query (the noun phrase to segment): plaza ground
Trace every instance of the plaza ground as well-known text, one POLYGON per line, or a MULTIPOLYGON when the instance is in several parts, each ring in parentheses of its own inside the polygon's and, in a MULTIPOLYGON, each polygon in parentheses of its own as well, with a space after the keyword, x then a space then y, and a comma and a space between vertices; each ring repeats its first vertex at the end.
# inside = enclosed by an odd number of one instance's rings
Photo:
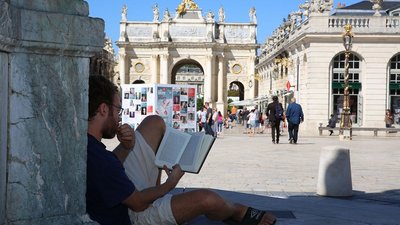
MULTIPOLYGON (((392 134, 383 134, 377 137, 369 136, 354 136, 353 141, 339 141, 339 136, 304 136, 300 134, 298 145, 292 145, 287 142, 287 132, 281 137, 280 144, 272 144, 270 134, 260 134, 250 137, 244 134, 241 125, 226 131, 218 137, 202 169, 200 174, 185 174, 178 186, 176 192, 185 191, 194 188, 206 188, 213 189, 232 201, 244 203, 262 209, 275 211, 279 217, 279 224, 302 224, 306 225, 339 224, 358 225, 375 224, 400 225, 400 139, 398 135, 392 134), (316 195, 320 153, 324 146, 341 146, 350 149, 351 170, 352 174, 353 196, 346 198, 321 197, 316 195)), ((189 224, 221 224, 208 221, 204 218, 198 218, 189 224)), ((111 148, 116 145, 114 140, 104 142, 111 148)))

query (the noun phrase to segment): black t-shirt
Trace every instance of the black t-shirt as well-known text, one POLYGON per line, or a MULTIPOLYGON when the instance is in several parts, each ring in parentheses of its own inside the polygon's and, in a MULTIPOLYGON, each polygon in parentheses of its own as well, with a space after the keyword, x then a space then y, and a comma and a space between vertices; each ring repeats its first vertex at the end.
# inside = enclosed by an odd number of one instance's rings
POLYGON ((207 122, 209 123, 207 124, 212 124, 212 108, 210 107, 208 108, 207 109, 206 118, 206 122, 207 122), (208 118, 210 118, 209 122, 208 119, 208 118))
POLYGON ((87 211, 91 219, 102 225, 131 225, 130 219, 128 213, 128 208, 122 204, 122 201, 129 197, 134 192, 135 188, 134 184, 129 179, 126 174, 123 166, 119 159, 111 152, 106 150, 106 146, 92 136, 88 134, 87 159, 87 181, 86 203, 87 211))

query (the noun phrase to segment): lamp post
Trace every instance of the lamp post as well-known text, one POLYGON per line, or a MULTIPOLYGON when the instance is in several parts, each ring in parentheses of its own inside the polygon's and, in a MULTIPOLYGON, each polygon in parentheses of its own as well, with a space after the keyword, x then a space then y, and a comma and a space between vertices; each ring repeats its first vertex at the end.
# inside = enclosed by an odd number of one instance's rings
POLYGON ((352 41, 354 36, 352 32, 352 25, 348 24, 344 26, 345 31, 343 35, 343 42, 345 49, 345 61, 344 82, 344 93, 343 106, 343 110, 341 114, 340 129, 340 135, 343 137, 348 137, 352 140, 352 131, 351 133, 352 122, 350 118, 349 93, 349 59, 351 52, 352 45, 352 41), (344 135, 345 130, 346 131, 350 133, 348 135, 344 135))

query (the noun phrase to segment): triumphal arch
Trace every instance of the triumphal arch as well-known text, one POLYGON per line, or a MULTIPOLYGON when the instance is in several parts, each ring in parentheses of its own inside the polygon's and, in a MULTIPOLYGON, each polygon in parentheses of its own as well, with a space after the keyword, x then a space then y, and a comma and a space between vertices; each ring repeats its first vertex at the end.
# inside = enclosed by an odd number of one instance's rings
POLYGON ((216 17, 212 11, 204 13, 193 0, 184 0, 177 7, 173 14, 166 10, 160 14, 157 4, 153 6, 153 21, 127 21, 127 9, 124 5, 122 12, 122 18, 120 24, 120 36, 117 45, 119 49, 119 69, 121 84, 138 83, 150 83, 173 84, 177 83, 198 84, 198 96, 203 96, 205 101, 209 101, 223 113, 227 105, 227 89, 235 84, 240 89, 241 99, 248 99, 253 98, 257 95, 256 90, 255 67, 256 53, 258 46, 256 39, 257 23, 255 9, 251 8, 249 12, 250 22, 242 23, 231 23, 225 22, 225 11, 221 6, 216 17))

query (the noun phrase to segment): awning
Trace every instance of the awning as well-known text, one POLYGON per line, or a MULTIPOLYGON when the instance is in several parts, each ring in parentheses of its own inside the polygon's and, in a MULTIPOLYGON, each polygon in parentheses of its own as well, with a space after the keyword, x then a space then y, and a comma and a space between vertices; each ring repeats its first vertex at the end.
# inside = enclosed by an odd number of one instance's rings
POLYGON ((248 99, 246 100, 236 101, 229 103, 229 105, 236 106, 247 106, 258 105, 253 101, 255 100, 248 99))
POLYGON ((254 103, 258 103, 268 101, 270 99, 269 96, 265 95, 261 96, 260 96, 254 99, 254 103))

